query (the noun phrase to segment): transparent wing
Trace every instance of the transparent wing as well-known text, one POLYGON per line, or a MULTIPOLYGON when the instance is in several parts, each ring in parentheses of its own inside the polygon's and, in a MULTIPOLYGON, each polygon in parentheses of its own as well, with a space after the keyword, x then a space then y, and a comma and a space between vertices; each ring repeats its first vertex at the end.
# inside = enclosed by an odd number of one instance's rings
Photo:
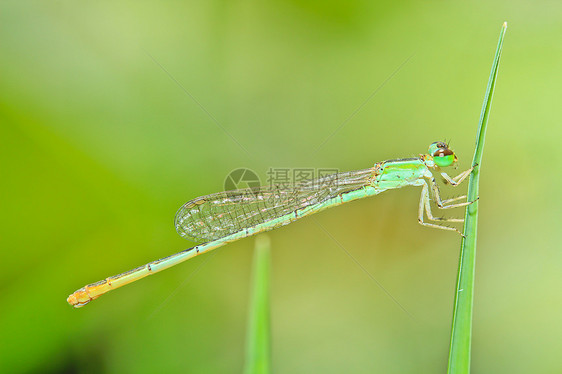
MULTIPOLYGON (((264 186, 257 188, 252 188, 221 192, 196 198, 184 204, 178 211, 175 218, 175 224, 177 232, 186 239, 197 241, 206 241, 215 240, 274 219, 303 208, 321 203, 340 194, 356 190, 370 183, 373 169, 362 170, 333 174, 317 179, 306 181, 295 186, 280 187, 264 186)), ((285 224, 281 222, 270 229, 276 228, 285 224)))

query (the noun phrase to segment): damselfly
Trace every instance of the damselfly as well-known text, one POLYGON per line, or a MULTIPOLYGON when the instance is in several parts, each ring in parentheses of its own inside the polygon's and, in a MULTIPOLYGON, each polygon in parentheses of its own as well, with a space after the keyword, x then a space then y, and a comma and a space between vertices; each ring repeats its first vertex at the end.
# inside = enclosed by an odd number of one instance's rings
POLYGON ((422 186, 418 212, 419 223, 425 226, 455 231, 462 235, 457 229, 436 222, 460 222, 464 220, 436 217, 432 215, 430 203, 430 193, 434 196, 435 202, 440 209, 445 209, 466 206, 474 201, 455 202, 466 198, 466 196, 443 200, 432 172, 439 172, 446 182, 453 186, 457 186, 471 173, 475 166, 461 173, 455 177, 451 177, 440 169, 456 164, 457 157, 445 142, 433 142, 429 148, 429 152, 418 157, 383 161, 367 169, 339 173, 302 183, 293 187, 273 188, 269 186, 221 192, 196 198, 184 204, 176 214, 175 222, 176 230, 182 237, 204 243, 126 272, 86 286, 74 292, 66 301, 75 307, 81 307, 107 292, 168 268, 196 256, 237 240, 286 225, 298 219, 334 206, 362 198, 375 195, 387 190, 410 186, 422 186), (429 220, 434 222, 424 222, 424 211, 429 220))

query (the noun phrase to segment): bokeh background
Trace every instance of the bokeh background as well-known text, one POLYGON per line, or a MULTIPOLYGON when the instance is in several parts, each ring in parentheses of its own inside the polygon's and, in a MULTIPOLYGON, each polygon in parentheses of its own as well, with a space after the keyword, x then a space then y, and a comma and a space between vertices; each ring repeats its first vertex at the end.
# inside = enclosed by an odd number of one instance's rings
MULTIPOLYGON (((239 167, 248 167, 264 178, 269 167, 326 167, 348 170, 370 167, 375 161, 418 155, 433 141, 448 139, 460 158, 460 170, 470 166, 480 110, 501 24, 509 21, 482 168, 472 367, 474 373, 553 373, 562 371, 561 346, 560 156, 562 4, 554 1, 417 2, 295 1, 124 2, 3 1, 0 6, 0 119, 1 185, 0 359, 3 372, 240 373, 243 363, 253 239, 243 240, 111 293, 76 311, 64 301, 76 288, 194 245, 176 235, 172 220, 178 207, 191 198, 221 190, 227 173, 239 167)), ((272 232, 272 360, 275 373, 445 373, 460 239, 453 233, 420 227, 416 219, 419 190, 410 187, 339 207, 272 232), (393 296, 393 300, 323 231, 324 227, 393 296)))

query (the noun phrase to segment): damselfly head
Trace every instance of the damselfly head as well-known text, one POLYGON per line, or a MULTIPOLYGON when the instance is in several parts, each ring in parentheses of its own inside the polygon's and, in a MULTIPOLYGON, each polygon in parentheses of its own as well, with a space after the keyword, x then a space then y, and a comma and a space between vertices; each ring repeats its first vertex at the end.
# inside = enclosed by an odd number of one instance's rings
POLYGON ((449 147, 447 143, 441 142, 433 142, 429 147, 429 155, 432 157, 435 164, 440 167, 447 167, 452 165, 458 160, 455 154, 449 147))

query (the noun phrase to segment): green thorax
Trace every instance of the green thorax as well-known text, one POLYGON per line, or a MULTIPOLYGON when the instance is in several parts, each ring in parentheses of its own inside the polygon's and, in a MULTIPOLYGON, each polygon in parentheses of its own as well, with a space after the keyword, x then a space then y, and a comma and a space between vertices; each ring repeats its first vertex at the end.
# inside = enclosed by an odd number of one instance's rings
POLYGON ((432 175, 424 161, 420 158, 409 158, 407 159, 403 159, 387 161, 378 164, 379 171, 377 176, 375 176, 373 186, 381 190, 381 191, 389 189, 399 188, 410 185, 419 185, 423 182, 423 178, 432 175))

